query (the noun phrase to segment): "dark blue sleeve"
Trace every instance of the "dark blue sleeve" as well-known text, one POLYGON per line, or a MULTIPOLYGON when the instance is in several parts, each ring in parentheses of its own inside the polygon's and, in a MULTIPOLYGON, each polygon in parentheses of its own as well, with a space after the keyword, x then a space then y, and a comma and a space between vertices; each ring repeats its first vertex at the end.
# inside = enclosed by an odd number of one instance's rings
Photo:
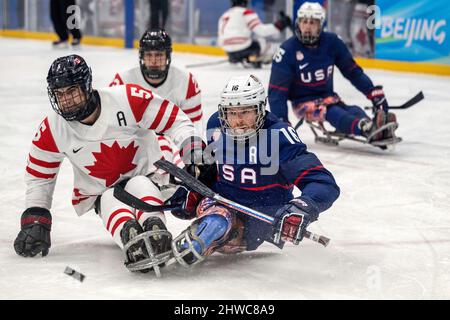
POLYGON ((362 93, 366 96, 368 95, 370 91, 374 86, 370 78, 365 74, 363 70, 356 62, 345 44, 341 39, 334 35, 333 39, 334 44, 333 46, 336 51, 336 59, 335 63, 345 78, 347 78, 352 84, 355 87, 362 93))
POLYGON ((289 58, 290 52, 289 47, 281 45, 274 57, 272 64, 268 92, 268 98, 271 112, 276 116, 283 121, 288 122, 288 107, 289 91, 295 76, 289 58))
POLYGON ((302 193, 300 199, 308 203, 309 207, 308 213, 312 214, 316 218, 322 212, 328 209, 339 196, 340 190, 332 174, 324 167, 315 154, 308 151, 306 145, 297 137, 293 136, 295 131, 291 130, 289 140, 284 132, 280 132, 280 172, 285 177, 288 182, 293 184, 299 188, 302 193))
POLYGON ((221 127, 220 121, 218 116, 218 112, 213 113, 208 120, 206 130, 207 130, 206 135, 207 139, 207 143, 210 144, 212 142, 214 133, 217 130, 215 129, 220 129, 221 127))

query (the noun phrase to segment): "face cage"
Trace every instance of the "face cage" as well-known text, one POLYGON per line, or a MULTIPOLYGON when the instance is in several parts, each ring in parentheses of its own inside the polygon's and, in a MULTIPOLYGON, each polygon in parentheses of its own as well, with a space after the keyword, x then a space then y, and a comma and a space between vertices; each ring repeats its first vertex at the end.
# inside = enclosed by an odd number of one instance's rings
POLYGON ((169 71, 170 66, 171 62, 171 54, 170 50, 166 49, 167 50, 164 50, 166 53, 166 61, 165 68, 164 70, 148 68, 145 64, 144 59, 144 52, 147 51, 162 51, 162 50, 140 50, 139 53, 139 62, 141 70, 142 73, 148 78, 153 80, 164 79, 166 78, 169 71))
POLYGON ((322 22, 320 28, 317 35, 313 35, 311 34, 310 36, 304 35, 301 32, 299 24, 301 18, 297 18, 296 24, 295 33, 300 42, 305 45, 313 45, 317 44, 319 39, 322 32, 322 22))
MULTIPOLYGON (((93 112, 92 108, 97 106, 91 106, 92 92, 89 92, 81 87, 81 85, 77 85, 79 86, 78 90, 85 95, 85 100, 84 104, 80 104, 74 111, 68 112, 64 112, 60 107, 54 90, 56 90, 59 88, 53 88, 47 87, 48 94, 51 105, 55 112, 61 116, 68 121, 76 121, 83 120, 93 112)), ((76 85, 78 84, 73 84, 76 85)))
MULTIPOLYGON (((244 141, 254 137, 262 126, 264 122, 265 111, 265 107, 266 103, 264 102, 254 106, 257 112, 257 116, 255 122, 255 129, 242 134, 237 134, 233 132, 234 130, 228 122, 226 115, 227 109, 234 108, 229 106, 223 106, 219 104, 219 118, 221 125, 222 132, 237 141, 244 141)), ((246 107, 244 106, 238 106, 241 107, 246 107)))
POLYGON ((170 250, 157 254, 155 252, 150 242, 151 237, 167 238, 165 241, 171 242, 172 238, 172 234, 166 230, 158 230, 156 231, 149 231, 142 233, 131 239, 128 243, 124 245, 123 251, 125 256, 125 265, 127 269, 133 272, 152 268, 155 272, 157 277, 161 277, 160 266, 164 264, 169 261, 172 256, 172 251, 170 250), (135 262, 130 261, 128 256, 128 251, 131 246, 138 244, 139 241, 144 241, 146 249, 148 254, 148 258, 135 262))

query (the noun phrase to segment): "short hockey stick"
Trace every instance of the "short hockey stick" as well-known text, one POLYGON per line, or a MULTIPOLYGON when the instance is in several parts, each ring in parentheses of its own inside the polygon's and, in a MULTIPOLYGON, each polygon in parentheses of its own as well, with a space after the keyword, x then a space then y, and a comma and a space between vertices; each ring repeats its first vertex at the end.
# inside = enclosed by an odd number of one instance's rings
MULTIPOLYGON (((399 106, 389 106, 389 109, 406 109, 411 107, 419 102, 424 99, 424 95, 422 91, 420 91, 420 92, 410 99, 403 104, 399 106)), ((368 110, 373 109, 373 106, 366 106, 364 109, 368 110)))
MULTIPOLYGON (((403 104, 399 106, 389 106, 389 109, 406 109, 411 107, 419 102, 424 99, 424 96, 422 91, 420 91, 420 92, 410 99, 403 104)), ((301 118, 297 123, 294 128, 297 131, 299 127, 303 124, 304 120, 304 118, 301 118)), ((373 109, 373 106, 368 106, 364 107, 365 110, 369 110, 373 109)))
MULTIPOLYGON (((182 181, 187 186, 203 196, 211 198, 227 206, 228 207, 247 215, 262 221, 271 225, 275 222, 273 217, 260 212, 242 205, 231 200, 225 198, 216 193, 201 182, 182 169, 179 168, 175 165, 165 160, 158 160, 153 164, 158 168, 163 170, 171 174, 182 181)), ((305 233, 305 237, 311 240, 319 243, 326 247, 330 241, 329 238, 306 231, 305 233)))
POLYGON ((178 206, 176 205, 152 205, 145 202, 126 191, 121 185, 117 184, 114 188, 114 194, 113 192, 114 197, 123 203, 136 209, 141 211, 148 212, 155 212, 169 210, 178 206))

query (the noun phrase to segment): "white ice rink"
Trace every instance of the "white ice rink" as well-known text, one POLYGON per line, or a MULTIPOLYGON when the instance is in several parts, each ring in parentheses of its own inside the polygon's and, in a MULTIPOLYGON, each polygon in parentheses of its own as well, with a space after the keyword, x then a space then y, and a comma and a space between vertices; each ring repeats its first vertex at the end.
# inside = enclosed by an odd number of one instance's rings
MULTIPOLYGON (((152 274, 131 273, 124 267, 122 254, 95 214, 91 212, 80 218, 71 206, 72 172, 69 162, 65 161, 60 172, 53 203, 52 247, 47 257, 23 258, 14 253, 13 242, 19 230, 20 216, 24 209, 24 174, 29 148, 36 129, 45 114, 52 112, 47 95, 45 78, 51 62, 58 56, 69 54, 69 50, 52 50, 48 42, 0 38, 0 137, 1 211, 0 236, 0 299, 450 299, 450 77, 366 70, 375 83, 384 85, 388 100, 392 105, 402 103, 422 89, 426 99, 410 109, 397 112, 400 127, 397 132, 404 140, 392 153, 354 142, 343 142, 338 148, 315 144, 310 130, 304 126, 299 130, 301 138, 334 175, 341 189, 341 196, 329 210, 321 214, 320 220, 310 226, 310 230, 331 237, 331 244, 325 248, 306 239, 298 246, 289 244, 281 251, 271 244, 264 244, 256 251, 233 256, 213 255, 201 265, 190 270, 174 264, 163 270, 163 277, 158 279, 152 274), (82 283, 63 273, 67 265, 87 276, 82 283)), ((100 47, 84 47, 78 51, 92 67, 95 87, 107 86, 117 71, 137 65, 137 51, 100 47)), ((251 72, 224 64, 192 69, 201 87, 206 118, 215 111, 221 89, 230 76, 251 72)), ((369 101, 336 71, 334 88, 348 104, 367 105, 369 101)), ((182 66, 193 63, 223 59, 218 57, 174 53, 173 63, 182 66)), ((175 219, 168 213, 168 227, 175 237, 189 222, 175 219)), ((252 71, 267 84, 271 69, 252 71)))

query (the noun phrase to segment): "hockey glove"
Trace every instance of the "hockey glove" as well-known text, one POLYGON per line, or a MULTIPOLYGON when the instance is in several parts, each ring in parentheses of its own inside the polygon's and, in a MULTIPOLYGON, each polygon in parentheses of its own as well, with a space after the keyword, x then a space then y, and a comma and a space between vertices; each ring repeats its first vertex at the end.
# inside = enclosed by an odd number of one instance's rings
POLYGON ((384 94, 383 87, 381 86, 375 86, 369 93, 367 96, 368 99, 371 100, 374 108, 374 115, 377 111, 382 110, 387 113, 389 108, 389 107, 388 103, 384 94))
POLYGON ((196 209, 202 198, 200 194, 190 190, 184 186, 182 184, 172 196, 165 202, 170 202, 170 204, 178 205, 180 206, 171 210, 171 213, 176 217, 180 219, 193 219, 196 215, 196 209))
POLYGON ((37 207, 32 207, 25 210, 21 218, 21 230, 14 242, 14 248, 17 254, 26 257, 33 257, 39 253, 42 253, 42 257, 48 254, 51 243, 50 233, 51 229, 52 219, 50 212, 46 209, 37 207))
POLYGON ((284 30, 285 28, 290 27, 291 27, 292 23, 292 22, 289 16, 286 16, 284 12, 280 10, 279 15, 279 20, 277 20, 274 24, 275 27, 280 30, 280 32, 284 30))
POLYGON ((293 242, 296 246, 303 239, 306 229, 310 222, 317 220, 313 215, 306 212, 305 210, 308 206, 302 199, 293 199, 277 211, 275 215, 275 221, 273 235, 274 243, 278 244, 280 240, 293 242))
POLYGON ((183 142, 181 152, 180 150, 180 155, 184 162, 186 171, 199 180, 205 184, 209 186, 214 182, 217 176, 217 168, 212 155, 207 155, 204 151, 207 145, 198 137, 193 136, 187 139, 183 142))

